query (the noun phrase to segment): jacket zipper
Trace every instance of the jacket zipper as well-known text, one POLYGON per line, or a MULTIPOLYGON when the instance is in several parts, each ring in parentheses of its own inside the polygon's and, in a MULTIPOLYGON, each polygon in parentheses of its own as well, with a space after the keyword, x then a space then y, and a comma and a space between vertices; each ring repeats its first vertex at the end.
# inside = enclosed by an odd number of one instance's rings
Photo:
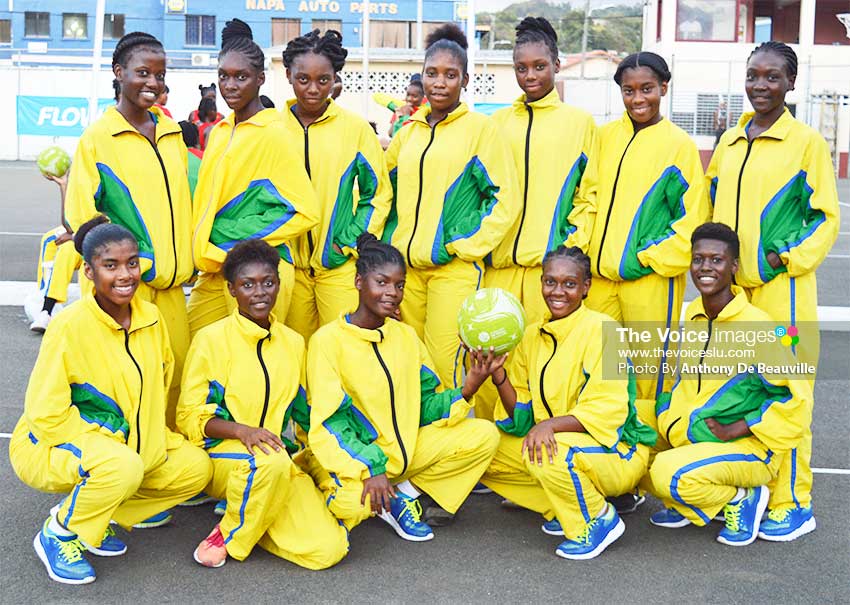
POLYGON ((419 175, 418 192, 414 219, 414 223, 407 249, 407 254, 408 266, 412 266, 411 250, 416 231, 418 225, 419 215, 423 191, 424 163, 425 157, 435 137, 436 128, 448 115, 435 123, 431 130, 430 140, 421 154, 419 164, 419 175))
POLYGON ((140 435, 140 415, 142 402, 143 384, 143 375, 139 365, 132 353, 129 346, 129 331, 123 330, 125 334, 125 348, 128 355, 137 369, 140 379, 140 385, 139 402, 137 407, 136 428, 137 443, 136 452, 140 453, 141 436, 140 435))
POLYGON ((399 430, 395 404, 395 395, 393 382, 389 371, 378 349, 377 343, 371 342, 372 346, 376 356, 386 376, 389 388, 391 413, 394 431, 400 448, 403 460, 403 466, 401 470, 398 474, 403 475, 408 465, 408 457, 399 430))
POLYGON ((698 388, 697 392, 699 393, 701 389, 701 368, 703 361, 705 357, 705 352, 706 352, 710 342, 712 334, 712 319, 708 319, 708 336, 703 349, 703 355, 700 360, 699 368, 698 373, 698 388))
POLYGON ((607 213, 604 227, 597 258, 597 274, 601 277, 601 262, 604 243, 607 235, 607 231, 614 204, 621 168, 628 149, 635 138, 639 131, 635 131, 625 148, 619 162, 612 191, 610 204, 607 213))
POLYGON ((541 400, 550 418, 554 417, 553 413, 546 399, 544 391, 544 378, 545 372, 549 364, 555 356, 557 349, 557 342, 554 335, 541 329, 541 333, 546 334, 552 340, 553 348, 553 352, 543 367, 540 374, 539 385, 541 400))
POLYGON ((165 183, 169 207, 171 223, 171 233, 174 267, 172 276, 168 288, 172 288, 176 280, 177 268, 176 235, 174 221, 174 213, 169 181, 164 163, 156 145, 146 137, 144 137, 150 144, 159 162, 165 183))
MULTIPOLYGON (((324 117, 305 126, 303 124, 302 126, 304 134, 304 145, 305 169, 309 179, 312 180, 309 151, 309 135, 308 130, 311 125, 325 120, 328 117, 324 117)), ((312 230, 308 230, 306 234, 308 243, 309 257, 311 260, 314 253, 315 246, 312 234, 312 230)), ((308 259, 308 264, 310 264, 309 272, 311 277, 315 277, 315 272, 309 260, 308 259)), ((290 110, 300 125, 302 123, 292 108, 290 110)))
POLYGON ((514 265, 518 265, 517 256, 521 234, 527 210, 527 205, 529 181, 530 149, 530 138, 533 120, 533 110, 531 106, 526 103, 525 105, 528 115, 528 124, 526 136, 524 161, 525 167, 525 178, 523 198, 523 204, 521 216, 512 254, 514 265))
POLYGON ((271 334, 257 341, 257 356, 264 375, 265 385, 264 403, 258 426, 263 428, 266 415, 268 410, 270 395, 270 378, 267 367, 262 356, 262 346, 265 341, 270 340, 271 334))
POLYGON ((743 172, 752 148, 753 143, 755 139, 751 140, 748 140, 748 144, 746 153, 739 172, 737 185, 736 202, 735 214, 734 231, 738 231, 741 188, 743 172))

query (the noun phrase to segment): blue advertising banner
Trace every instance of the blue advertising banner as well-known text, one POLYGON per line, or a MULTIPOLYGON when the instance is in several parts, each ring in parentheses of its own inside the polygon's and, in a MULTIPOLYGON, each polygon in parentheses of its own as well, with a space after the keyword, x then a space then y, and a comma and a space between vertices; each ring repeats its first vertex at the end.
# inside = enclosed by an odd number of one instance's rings
MULTIPOLYGON (((85 127, 90 123, 88 102, 87 98, 75 97, 23 96, 17 95, 17 135, 66 136, 77 137, 81 135, 85 127)), ((115 102, 111 99, 99 99, 98 104, 98 110, 95 119, 101 116, 106 109, 115 102)))

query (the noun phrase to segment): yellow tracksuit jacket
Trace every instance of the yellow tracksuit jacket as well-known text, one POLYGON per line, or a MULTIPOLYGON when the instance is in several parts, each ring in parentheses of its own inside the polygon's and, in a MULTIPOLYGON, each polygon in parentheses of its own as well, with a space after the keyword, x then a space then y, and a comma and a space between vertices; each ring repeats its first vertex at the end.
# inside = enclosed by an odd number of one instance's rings
MULTIPOLYGON (((493 113, 493 119, 500 128, 512 151, 516 178, 519 184, 522 204, 518 221, 514 223, 492 253, 492 266, 498 268, 517 266, 532 267, 541 265, 544 254, 568 241, 573 232, 587 233, 587 226, 580 230, 567 219, 573 210, 573 199, 580 185, 589 158, 594 156, 598 145, 596 127, 589 113, 561 102, 555 89, 539 100, 527 104, 524 94, 510 106, 493 113)), ((588 219, 588 214, 577 212, 572 218, 579 221, 588 219)))
POLYGON ((580 535, 588 523, 604 510, 606 497, 624 494, 633 489, 646 470, 650 446, 655 444, 656 432, 639 421, 634 403, 636 390, 633 376, 619 378, 603 376, 603 356, 617 354, 606 342, 602 324, 613 321, 610 317, 582 306, 567 317, 554 321, 539 322, 527 328, 523 339, 512 354, 508 373, 518 397, 512 417, 506 419, 503 407, 499 406, 496 425, 503 433, 498 452, 482 480, 485 485, 514 502, 542 513, 548 518, 556 516, 570 539, 580 535), (557 416, 574 416, 585 428, 585 432, 564 432, 555 434, 559 447, 552 463, 535 464, 520 454, 523 438, 535 424, 557 416), (564 482, 565 473, 572 480, 564 482))
MULTIPOLYGON (((725 374, 692 371, 701 358, 687 353, 679 357, 679 378, 670 393, 661 395, 656 404, 659 432, 672 448, 658 454, 649 473, 649 489, 669 507, 673 507, 695 524, 705 525, 732 499, 737 488, 764 485, 775 480, 789 454, 796 449, 811 421, 812 393, 808 380, 791 379, 781 374, 762 375, 754 368, 746 372, 734 371, 725 374), (713 418, 723 425, 745 419, 753 435, 727 442, 720 441, 705 424, 707 418, 713 418), (684 363, 691 364, 692 372, 681 371, 684 363)), ((717 349, 720 353, 705 358, 704 364, 738 362, 738 358, 723 354, 724 350, 737 349, 740 345, 720 343, 721 335, 737 330, 772 330, 775 323, 768 314, 750 304, 742 287, 732 286, 735 297, 713 321, 708 319, 699 297, 686 308, 685 331, 705 332, 705 341, 686 341, 682 348, 693 353, 717 349)), ((789 351, 783 351, 779 343, 754 347, 757 359, 745 359, 751 363, 780 360, 790 365, 795 363, 789 351)), ((780 492, 793 491, 793 487, 776 485, 780 492)))
MULTIPOLYGON (((637 279, 653 272, 664 277, 674 277, 683 274, 690 265, 691 237, 692 230, 709 218, 709 207, 703 196, 703 171, 696 145, 685 132, 666 119, 635 133, 629 114, 625 112, 620 119, 605 125, 599 129, 600 150, 595 159, 591 158, 583 179, 580 193, 595 211, 595 220, 584 224, 592 224, 588 252, 592 260, 593 275, 616 281, 637 279)), ((587 212, 577 202, 577 211, 587 212)))
POLYGON ((272 108, 257 112, 251 119, 234 126, 234 113, 217 124, 210 136, 202 161, 194 197, 193 210, 194 226, 192 239, 195 264, 202 272, 217 273, 227 253, 237 242, 247 239, 262 239, 278 249, 282 259, 292 264, 293 260, 289 247, 290 241, 315 226, 319 218, 318 204, 311 184, 295 151, 279 113, 272 108))
POLYGON ((131 126, 115 107, 109 107, 100 119, 86 129, 77 146, 65 201, 67 219, 74 230, 98 213, 106 214, 112 222, 123 225, 130 230, 139 242, 142 280, 157 291, 179 286, 191 277, 193 270, 191 243, 192 210, 187 173, 187 152, 180 127, 155 106, 149 111, 156 121, 156 146, 131 126))
POLYGON ((331 101, 322 117, 307 127, 303 127, 291 109, 297 100, 291 99, 282 113, 290 145, 308 174, 317 198, 319 207, 319 223, 293 241, 292 250, 295 267, 303 269, 332 269, 340 266, 353 254, 357 237, 367 230, 380 238, 392 201, 392 190, 387 173, 383 152, 372 128, 364 119, 331 101), (334 243, 342 250, 341 255, 333 249, 334 243))
POLYGON ((483 115, 470 112, 467 106, 462 104, 432 128, 427 121, 431 109, 427 107, 415 113, 407 127, 400 130, 387 150, 387 164, 395 192, 395 199, 383 237, 401 251, 410 266, 420 268, 445 265, 455 257, 468 262, 480 261, 502 241, 519 215, 520 207, 516 189, 513 163, 503 135, 494 121, 483 115))

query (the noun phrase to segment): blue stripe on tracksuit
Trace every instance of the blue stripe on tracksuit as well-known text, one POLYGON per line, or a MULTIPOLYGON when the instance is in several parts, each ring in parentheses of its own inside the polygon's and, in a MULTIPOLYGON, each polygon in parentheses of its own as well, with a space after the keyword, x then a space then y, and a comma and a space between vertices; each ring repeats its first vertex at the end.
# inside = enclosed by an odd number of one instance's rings
POLYGON ((245 460, 249 462, 250 471, 246 483, 239 512, 239 523, 228 535, 224 540, 225 544, 229 543, 237 531, 243 527, 245 520, 245 511, 257 468, 254 456, 249 454, 229 453, 209 453, 210 458, 245 460))

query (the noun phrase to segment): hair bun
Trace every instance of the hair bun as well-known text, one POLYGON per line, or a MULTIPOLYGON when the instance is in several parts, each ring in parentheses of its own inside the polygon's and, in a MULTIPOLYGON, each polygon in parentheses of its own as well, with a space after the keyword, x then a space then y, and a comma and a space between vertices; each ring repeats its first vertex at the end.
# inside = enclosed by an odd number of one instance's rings
POLYGON ((557 34, 549 21, 543 17, 533 17, 529 16, 524 18, 515 29, 517 36, 527 33, 537 33, 550 38, 557 43, 558 38, 557 34))
POLYGON ((73 237, 74 247, 78 254, 83 255, 83 243, 88 233, 94 228, 102 224, 108 223, 109 221, 108 217, 102 214, 99 214, 83 224, 76 230, 73 237))
POLYGON ((367 249, 379 241, 376 236, 371 233, 367 231, 358 236, 356 242, 356 246, 358 251, 362 251, 363 249, 367 249))
POLYGON ((253 40, 253 35, 250 26, 245 22, 235 17, 234 19, 227 21, 221 35, 221 43, 223 47, 239 39, 246 38, 244 39, 253 40))
POLYGON ((429 47, 441 40, 446 40, 458 44, 462 49, 467 50, 468 46, 468 42, 465 34, 455 23, 447 23, 437 28, 430 33, 426 40, 426 46, 429 47))

